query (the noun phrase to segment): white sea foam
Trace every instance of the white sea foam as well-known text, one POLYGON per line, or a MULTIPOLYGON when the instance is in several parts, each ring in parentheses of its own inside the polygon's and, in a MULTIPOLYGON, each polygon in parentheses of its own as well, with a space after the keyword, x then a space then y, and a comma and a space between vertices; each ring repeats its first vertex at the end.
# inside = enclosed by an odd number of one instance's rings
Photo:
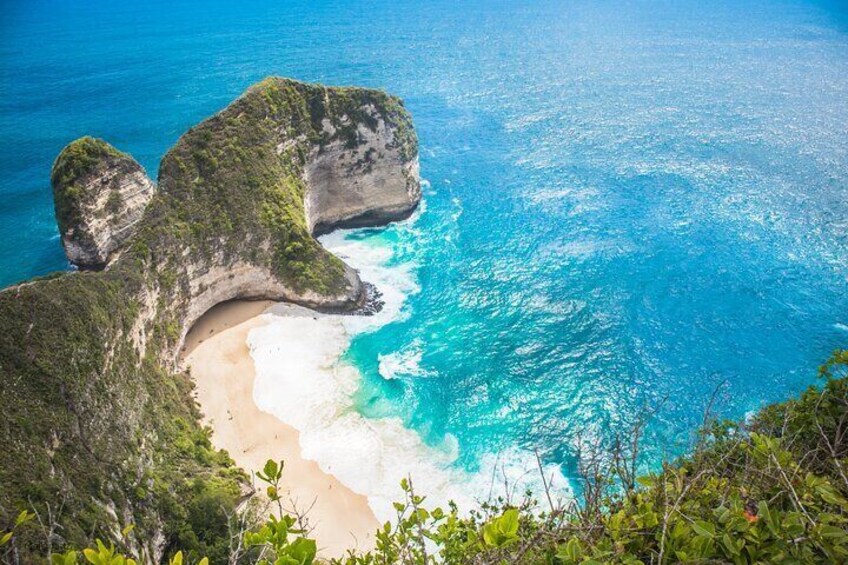
MULTIPOLYGON (((377 237, 351 237, 351 232, 335 232, 320 239, 326 247, 359 270, 363 279, 376 285, 386 305, 375 316, 347 316, 322 314, 292 305, 279 304, 265 314, 269 324, 251 330, 248 342, 256 368, 254 395, 257 406, 298 430, 303 457, 317 462, 324 471, 335 476, 350 489, 367 497, 371 507, 380 521, 391 520, 395 513, 391 502, 403 499, 399 484, 405 476, 411 476, 418 492, 427 494, 429 503, 443 505, 452 499, 468 510, 489 497, 505 494, 503 484, 509 484, 519 496, 528 487, 541 494, 542 485, 534 453, 516 450, 482 457, 478 472, 469 473, 453 465, 460 453, 456 439, 448 434, 436 445, 429 445, 414 431, 406 428, 399 418, 367 419, 356 410, 352 398, 361 377, 356 368, 340 360, 352 337, 358 333, 372 331, 407 314, 403 307, 405 298, 418 290, 412 264, 392 264, 392 248, 377 237)), ((380 374, 389 379, 401 375, 422 375, 420 343, 413 343, 408 349, 380 356, 380 374)), ((544 470, 558 492, 566 493, 569 485, 555 465, 544 470)))
POLYGON ((420 377, 427 376, 428 372, 421 367, 421 363, 423 354, 419 340, 415 340, 411 345, 399 351, 387 354, 378 354, 379 372, 384 379, 391 380, 403 376, 420 377))

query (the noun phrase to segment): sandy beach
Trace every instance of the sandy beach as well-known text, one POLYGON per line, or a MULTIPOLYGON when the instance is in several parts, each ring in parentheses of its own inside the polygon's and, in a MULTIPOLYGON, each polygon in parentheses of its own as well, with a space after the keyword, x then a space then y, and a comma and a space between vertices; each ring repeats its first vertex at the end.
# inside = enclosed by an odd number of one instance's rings
POLYGON ((348 549, 366 550, 373 547, 373 534, 379 525, 364 496, 355 493, 319 468, 317 463, 302 458, 298 431, 258 408, 253 397, 255 370, 247 343, 249 331, 266 323, 260 314, 275 303, 242 301, 226 303, 215 307, 198 321, 187 337, 182 361, 190 370, 196 384, 196 394, 206 424, 213 428, 212 442, 218 448, 227 450, 238 465, 249 472, 261 469, 267 459, 285 460, 283 484, 292 509, 307 510, 313 537, 317 540, 320 555, 324 557, 340 556, 348 549))

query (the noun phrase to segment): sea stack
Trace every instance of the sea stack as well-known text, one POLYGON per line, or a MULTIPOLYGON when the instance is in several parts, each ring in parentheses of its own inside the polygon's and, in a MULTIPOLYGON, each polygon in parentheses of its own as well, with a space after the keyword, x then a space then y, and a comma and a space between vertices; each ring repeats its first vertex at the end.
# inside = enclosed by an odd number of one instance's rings
POLYGON ((51 176, 53 186, 55 211, 63 246, 68 259, 80 268, 97 269, 105 267, 112 255, 132 234, 155 190, 155 186, 143 169, 133 158, 99 139, 83 137, 67 145, 56 159, 51 176))

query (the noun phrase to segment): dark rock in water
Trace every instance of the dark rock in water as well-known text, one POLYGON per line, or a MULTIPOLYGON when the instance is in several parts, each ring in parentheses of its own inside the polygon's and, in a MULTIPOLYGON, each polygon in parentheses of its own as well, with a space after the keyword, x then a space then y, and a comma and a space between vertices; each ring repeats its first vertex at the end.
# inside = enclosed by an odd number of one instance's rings
POLYGON ((382 300, 382 293, 374 284, 367 282, 363 282, 366 297, 363 305, 358 309, 352 312, 350 314, 369 316, 373 315, 381 311, 385 305, 385 301, 382 300))
POLYGON ((371 316, 381 311, 386 303, 382 299, 382 292, 372 283, 363 280, 362 284, 363 292, 362 304, 357 308, 350 310, 340 310, 332 308, 325 308, 319 307, 315 309, 324 313, 355 316, 371 316))
POLYGON ((369 316, 381 312, 386 302, 382 300, 382 294, 376 286, 368 282, 364 282, 366 297, 365 304, 356 313, 369 316))

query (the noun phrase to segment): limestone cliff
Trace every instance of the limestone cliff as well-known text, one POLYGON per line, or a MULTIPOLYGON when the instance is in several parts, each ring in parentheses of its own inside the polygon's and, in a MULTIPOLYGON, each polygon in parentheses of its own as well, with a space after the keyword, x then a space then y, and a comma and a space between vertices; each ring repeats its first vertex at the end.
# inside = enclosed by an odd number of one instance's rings
POLYGON ((101 140, 85 137, 68 145, 57 158, 51 176, 53 186, 56 217, 67 257, 73 263, 83 268, 103 268, 115 250, 130 238, 156 188, 139 164, 129 156, 118 151, 101 140))
POLYGON ((309 229, 319 235, 340 226, 353 227, 376 225, 405 218, 412 212, 420 198, 420 186, 418 178, 418 163, 415 146, 409 143, 408 134, 400 128, 409 128, 409 124, 402 122, 388 122, 373 104, 362 108, 364 121, 353 125, 348 119, 340 119, 336 127, 327 117, 322 122, 322 132, 333 140, 315 149, 308 157, 305 169, 307 183, 306 216, 309 229), (339 136, 337 127, 350 128, 350 132, 345 136, 339 136), (401 141, 395 143, 396 131, 401 141))
POLYGON ((102 142, 83 138, 62 151, 54 169, 57 216, 69 258, 86 266, 106 266, 103 271, 68 273, 7 288, 0 295, 0 407, 5 417, 0 430, 0 521, 29 504, 63 501, 62 538, 79 542, 93 534, 114 538, 121 527, 134 522, 138 540, 149 540, 135 549, 144 561, 157 561, 172 543, 214 555, 223 539, 221 511, 240 497, 242 476, 225 454, 215 453, 200 427, 187 376, 172 373, 184 336, 195 320, 216 303, 235 298, 266 298, 292 301, 312 307, 354 309, 365 295, 359 275, 322 247, 312 235, 338 226, 376 224, 410 215, 420 199, 416 138, 409 115, 398 99, 375 90, 325 87, 271 77, 254 86, 221 112, 189 130, 161 160, 156 191, 133 160, 102 142))

